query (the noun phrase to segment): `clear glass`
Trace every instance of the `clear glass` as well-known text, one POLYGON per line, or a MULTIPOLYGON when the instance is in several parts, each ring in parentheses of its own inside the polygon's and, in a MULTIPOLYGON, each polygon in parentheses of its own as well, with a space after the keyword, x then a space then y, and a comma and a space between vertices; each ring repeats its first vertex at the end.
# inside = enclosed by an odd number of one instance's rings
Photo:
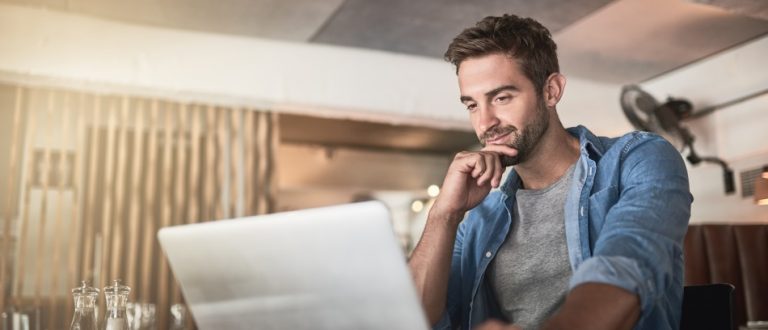
POLYGON ((99 294, 99 290, 89 286, 84 280, 80 287, 72 289, 75 308, 74 315, 70 326, 70 330, 97 330, 97 318, 95 310, 95 305, 99 294))
POLYGON ((122 285, 120 280, 114 280, 112 286, 105 287, 104 291, 106 299, 106 313, 104 319, 104 330, 129 330, 126 311, 128 296, 131 290, 128 286, 122 285))
POLYGON ((130 330, 155 330, 156 314, 156 306, 151 303, 127 303, 127 316, 130 330))
POLYGON ((6 308, 6 310, 3 310, 0 314, 0 329, 7 330, 5 329, 10 329, 11 319, 12 312, 9 313, 10 309, 6 308))
POLYGON ((170 330, 182 330, 187 328, 188 316, 187 307, 183 304, 175 304, 171 306, 170 311, 172 319, 171 318, 170 330))
POLYGON ((12 307, 3 315, 4 321, 7 321, 5 329, 14 330, 37 330, 42 328, 41 321, 42 315, 40 307, 29 306, 18 309, 12 307))

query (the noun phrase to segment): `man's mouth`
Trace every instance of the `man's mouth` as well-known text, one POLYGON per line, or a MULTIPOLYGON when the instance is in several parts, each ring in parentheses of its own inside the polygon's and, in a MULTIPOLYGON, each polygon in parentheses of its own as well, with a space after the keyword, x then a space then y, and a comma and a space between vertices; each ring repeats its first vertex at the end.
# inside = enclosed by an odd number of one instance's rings
POLYGON ((486 138, 484 142, 485 145, 487 145, 505 144, 504 142, 507 136, 513 132, 507 132, 502 134, 496 135, 490 138, 486 138))

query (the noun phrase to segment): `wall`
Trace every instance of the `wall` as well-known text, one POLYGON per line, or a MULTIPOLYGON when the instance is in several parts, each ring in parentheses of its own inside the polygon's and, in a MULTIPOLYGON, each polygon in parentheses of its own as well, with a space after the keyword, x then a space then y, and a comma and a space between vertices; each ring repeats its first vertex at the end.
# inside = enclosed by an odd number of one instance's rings
POLYGON ((567 79, 564 95, 557 107, 559 116, 565 127, 584 125, 596 134, 606 136, 616 136, 624 134, 632 130, 632 126, 626 120, 620 107, 619 99, 621 86, 590 81, 569 76, 567 67, 562 68, 567 79))
MULTIPOLYGON (((684 98, 692 102, 695 109, 723 103, 768 88, 768 76, 765 69, 765 59, 768 52, 768 36, 750 42, 646 82, 641 85, 658 99, 664 99, 668 96, 684 98)), ((720 110, 709 116, 686 123, 697 138, 695 145, 699 155, 717 155, 729 163, 736 173, 768 164, 768 93, 720 110)), ((737 193, 729 196, 724 195, 720 167, 708 163, 696 166, 688 166, 694 200, 691 223, 751 222, 768 223, 768 207, 754 205, 751 198, 740 198, 741 188, 738 184, 739 178, 737 174, 737 193)))
MULTIPOLYGON (((62 85, 95 91, 113 92, 226 105, 244 105, 276 111, 419 125, 430 127, 469 129, 466 113, 458 100, 458 90, 454 70, 450 64, 438 59, 350 48, 287 42, 142 26, 35 8, 0 4, 0 80, 29 84, 62 85)), ((598 84, 569 76, 567 97, 561 108, 566 123, 585 122, 598 132, 617 132, 616 125, 610 122, 620 119, 617 102, 605 107, 606 96, 612 101, 618 97, 619 86, 598 84), (588 117, 582 116, 586 108, 590 110, 588 117)))

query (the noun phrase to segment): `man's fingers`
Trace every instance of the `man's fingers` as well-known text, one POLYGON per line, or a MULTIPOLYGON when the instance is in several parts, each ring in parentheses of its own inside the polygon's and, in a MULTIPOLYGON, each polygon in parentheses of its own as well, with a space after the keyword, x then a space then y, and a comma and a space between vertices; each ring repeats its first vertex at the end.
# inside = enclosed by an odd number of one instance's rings
POLYGON ((482 154, 486 168, 482 175, 478 178, 477 182, 478 186, 481 186, 488 183, 492 183, 491 181, 494 177, 498 167, 500 166, 498 156, 494 153, 482 153, 482 154))
POLYGON ((473 157, 475 162, 471 176, 476 179, 480 177, 486 170, 487 166, 486 165, 486 161, 482 154, 478 154, 473 157))
POLYGON ((506 145, 486 145, 485 147, 481 149, 482 151, 499 153, 504 155, 511 156, 517 156, 518 152, 517 149, 515 149, 506 145))
POLYGON ((458 153, 454 160, 454 164, 459 171, 465 173, 474 179, 475 183, 479 186, 489 184, 494 188, 498 187, 505 169, 501 161, 501 155, 513 155, 517 153, 517 150, 504 146, 494 146, 504 150, 506 154, 494 150, 498 148, 490 148, 486 151, 466 151, 458 153))

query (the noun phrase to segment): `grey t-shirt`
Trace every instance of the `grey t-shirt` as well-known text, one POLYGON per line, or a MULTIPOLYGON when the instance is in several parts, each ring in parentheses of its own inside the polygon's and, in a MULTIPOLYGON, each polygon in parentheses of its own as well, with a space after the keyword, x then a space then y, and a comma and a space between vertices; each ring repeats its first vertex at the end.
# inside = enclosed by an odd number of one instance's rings
POLYGON ((564 220, 564 207, 574 168, 573 164, 560 179, 546 188, 535 190, 518 190, 516 194, 516 203, 514 207, 514 220, 508 236, 489 267, 490 282, 503 313, 509 321, 520 326, 524 329, 536 329, 559 308, 564 299, 572 272, 568 257, 564 220))

